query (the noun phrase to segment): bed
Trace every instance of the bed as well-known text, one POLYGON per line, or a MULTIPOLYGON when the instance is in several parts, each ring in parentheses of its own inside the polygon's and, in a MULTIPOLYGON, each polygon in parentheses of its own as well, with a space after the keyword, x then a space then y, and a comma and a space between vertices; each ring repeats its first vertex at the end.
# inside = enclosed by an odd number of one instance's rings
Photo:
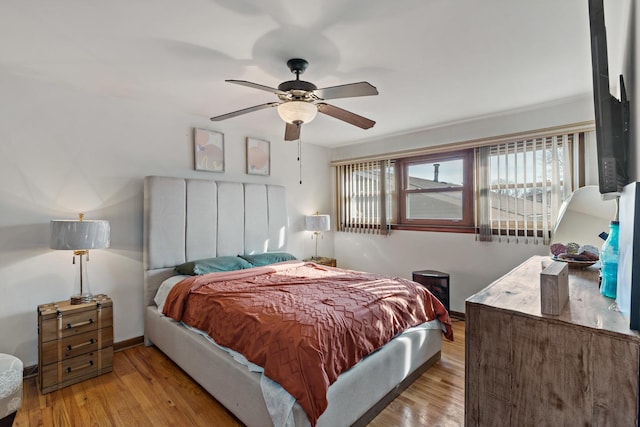
MULTIPOLYGON (((249 426, 269 426, 273 424, 261 385, 262 375, 237 362, 230 353, 212 344, 209 338, 160 313, 154 299, 161 284, 177 274, 174 268, 188 261, 212 257, 254 254, 286 250, 288 225, 285 188, 281 186, 166 177, 146 177, 144 185, 144 269, 145 343, 155 345, 187 373, 241 421, 249 426)), ((317 420, 316 426, 365 425, 405 388, 440 358, 442 339, 442 326, 437 319, 407 330, 339 376, 326 393, 328 405, 317 420)), ((299 402, 294 402, 290 419, 296 427, 311 425, 299 402)))

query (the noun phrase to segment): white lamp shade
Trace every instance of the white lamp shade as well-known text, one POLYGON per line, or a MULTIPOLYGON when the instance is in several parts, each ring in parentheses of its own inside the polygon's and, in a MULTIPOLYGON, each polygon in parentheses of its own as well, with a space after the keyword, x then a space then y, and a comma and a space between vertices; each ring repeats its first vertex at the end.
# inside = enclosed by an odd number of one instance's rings
POLYGON ((51 220, 51 235, 50 246, 52 249, 67 250, 83 250, 108 248, 110 244, 110 225, 108 221, 104 220, 73 221, 71 220, 51 220))
POLYGON ((277 109, 280 116, 285 122, 293 124, 297 122, 308 123, 314 119, 317 113, 317 108, 314 104, 302 101, 289 101, 278 105, 277 109))
POLYGON ((321 231, 330 231, 330 215, 312 215, 310 216, 306 216, 305 221, 305 229, 308 231, 320 232, 321 231))

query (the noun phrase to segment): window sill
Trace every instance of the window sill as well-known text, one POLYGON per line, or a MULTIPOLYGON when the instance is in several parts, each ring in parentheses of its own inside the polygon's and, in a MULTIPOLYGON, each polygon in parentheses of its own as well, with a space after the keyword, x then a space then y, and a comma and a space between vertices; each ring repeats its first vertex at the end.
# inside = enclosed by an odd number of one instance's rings
POLYGON ((436 232, 459 233, 466 233, 468 234, 477 232, 476 231, 475 227, 461 226, 443 226, 421 225, 396 224, 391 226, 392 231, 393 230, 424 231, 429 232, 436 232))

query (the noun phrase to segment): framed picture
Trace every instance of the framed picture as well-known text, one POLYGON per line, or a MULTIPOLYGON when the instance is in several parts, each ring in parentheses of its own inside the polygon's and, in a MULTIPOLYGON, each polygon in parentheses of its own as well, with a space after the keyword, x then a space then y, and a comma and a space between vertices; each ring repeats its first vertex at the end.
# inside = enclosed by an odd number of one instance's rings
POLYGON ((271 142, 248 137, 246 141, 247 174, 268 176, 270 173, 270 143, 271 142))
POLYGON ((224 172, 224 135, 218 132, 195 128, 194 133, 194 143, 195 169, 198 170, 216 172, 224 172))

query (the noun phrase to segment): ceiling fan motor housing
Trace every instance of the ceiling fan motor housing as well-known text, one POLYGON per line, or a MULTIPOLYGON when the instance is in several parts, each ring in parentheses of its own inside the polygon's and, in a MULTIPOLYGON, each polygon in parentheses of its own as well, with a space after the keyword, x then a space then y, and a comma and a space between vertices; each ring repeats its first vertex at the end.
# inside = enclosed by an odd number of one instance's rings
POLYGON ((286 92, 293 90, 298 90, 308 92, 316 90, 317 88, 315 85, 309 82, 300 80, 293 80, 289 81, 286 81, 280 84, 277 88, 281 91, 286 92))
POLYGON ((287 61, 287 66, 296 76, 296 80, 285 81, 278 86, 278 90, 286 92, 291 91, 301 91, 310 92, 318 89, 314 84, 309 82, 300 80, 299 77, 307 68, 309 64, 305 59, 297 58, 293 58, 287 61))

